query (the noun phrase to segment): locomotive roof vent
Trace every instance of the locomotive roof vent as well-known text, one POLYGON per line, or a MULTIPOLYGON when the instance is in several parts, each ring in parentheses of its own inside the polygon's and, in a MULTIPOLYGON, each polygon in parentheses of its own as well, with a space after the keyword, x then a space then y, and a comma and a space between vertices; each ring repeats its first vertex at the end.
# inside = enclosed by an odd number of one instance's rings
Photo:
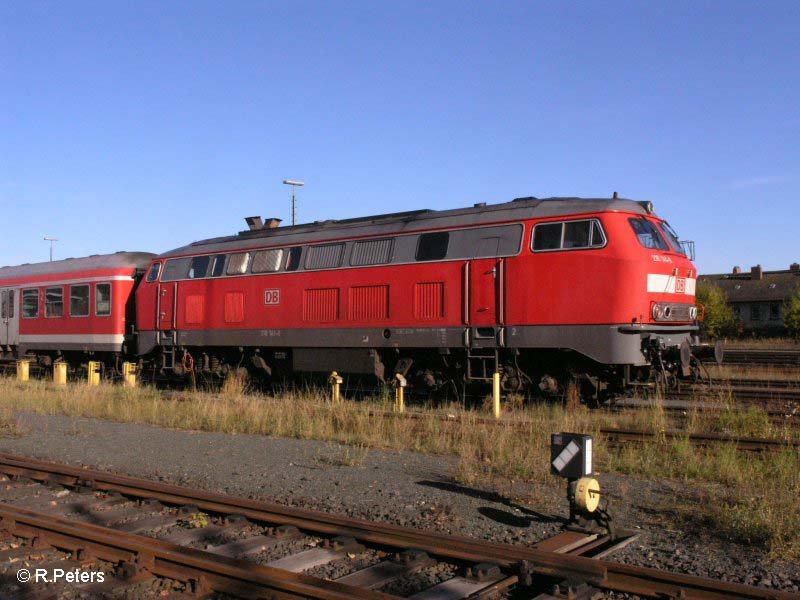
POLYGON ((486 206, 486 202, 477 202, 479 203, 475 203, 474 206, 476 208, 484 207, 486 206))
POLYGON ((263 228, 263 222, 261 216, 253 216, 249 217, 244 217, 250 231, 259 230, 263 228))

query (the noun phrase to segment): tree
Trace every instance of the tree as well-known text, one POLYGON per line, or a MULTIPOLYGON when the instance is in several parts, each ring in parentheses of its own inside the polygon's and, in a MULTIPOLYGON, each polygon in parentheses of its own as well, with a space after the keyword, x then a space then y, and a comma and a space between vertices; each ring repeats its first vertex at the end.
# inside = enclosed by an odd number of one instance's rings
POLYGON ((783 309, 784 313, 784 322, 790 335, 793 337, 800 339, 800 285, 792 295, 788 297, 784 303, 783 309))
POLYGON ((737 318, 733 310, 727 302, 727 296, 724 290, 711 282, 697 281, 696 299, 697 303, 703 305, 705 309, 705 315, 701 326, 709 338, 716 338, 735 333, 737 325, 737 318))

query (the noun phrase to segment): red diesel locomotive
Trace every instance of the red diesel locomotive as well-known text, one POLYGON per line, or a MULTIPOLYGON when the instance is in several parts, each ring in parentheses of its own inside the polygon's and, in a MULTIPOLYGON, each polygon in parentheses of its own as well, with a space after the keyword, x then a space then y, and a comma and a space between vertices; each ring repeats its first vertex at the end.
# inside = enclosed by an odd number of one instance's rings
MULTIPOLYGON (((502 385, 507 391, 557 390, 566 377, 577 378, 592 392, 617 391, 635 382, 687 374, 690 341, 697 330, 696 271, 684 247, 667 223, 654 214, 651 203, 617 199, 522 198, 506 203, 442 211, 424 210, 279 228, 277 219, 248 218, 249 229, 233 236, 200 241, 149 259, 148 268, 135 290, 135 318, 117 352, 137 355, 142 367, 183 376, 187 370, 221 376, 240 367, 268 379, 300 372, 346 372, 371 375, 384 382, 400 372, 416 387, 463 389, 464 383, 488 381, 496 370, 502 374, 502 385)), ((7 352, 72 350, 76 347, 33 347, 21 338, 18 346, 6 343, 7 352)), ((60 321, 44 319, 36 333, 60 331, 69 321, 65 313, 60 321)), ((19 278, 26 268, 48 270, 47 264, 13 268, 11 284, 24 287, 19 278)), ((0 269, 0 287, 7 287, 6 274, 0 269)), ((135 271, 147 256, 136 255, 135 271)))

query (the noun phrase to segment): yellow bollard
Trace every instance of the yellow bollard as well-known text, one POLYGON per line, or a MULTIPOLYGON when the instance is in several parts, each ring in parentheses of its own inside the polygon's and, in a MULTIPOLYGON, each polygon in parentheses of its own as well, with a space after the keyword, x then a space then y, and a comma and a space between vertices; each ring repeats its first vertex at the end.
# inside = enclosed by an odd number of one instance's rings
POLYGON ((493 412, 495 419, 500 419, 500 373, 496 371, 493 375, 493 412))
POLYGON ((88 385, 93 386, 98 386, 100 383, 100 361, 88 361, 88 377, 87 381, 88 385))
POLYGON ((343 382, 343 378, 335 371, 333 371, 330 376, 328 381, 331 385, 331 400, 333 404, 338 404, 340 400, 340 386, 343 382))
POLYGON ((124 362, 122 366, 123 366, 123 383, 124 387, 131 388, 135 388, 137 385, 136 364, 129 362, 124 362))
POLYGON ((53 380, 56 385, 63 386, 67 384, 67 362, 57 362, 53 364, 53 380))
POLYGON ((407 382, 403 375, 399 373, 395 375, 395 411, 402 413, 405 413, 404 394, 404 389, 407 384, 407 382))
POLYGON ((30 371, 30 360, 26 359, 22 359, 17 361, 16 365, 17 379, 18 381, 25 382, 29 381, 30 371))

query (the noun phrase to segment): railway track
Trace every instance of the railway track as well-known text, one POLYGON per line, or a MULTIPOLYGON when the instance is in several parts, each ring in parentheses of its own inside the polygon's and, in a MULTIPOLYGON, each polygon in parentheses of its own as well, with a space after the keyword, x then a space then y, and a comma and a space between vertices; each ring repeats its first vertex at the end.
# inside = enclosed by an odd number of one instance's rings
MULTIPOLYGON (((725 349, 723 363, 728 364, 754 364, 778 366, 800 366, 800 350, 747 349, 725 349)), ((714 359, 709 359, 710 363, 714 359)))
MULTIPOLYGON (((233 597, 356 599, 383 599, 410 597, 417 599, 495 598, 510 594, 516 598, 573 598, 578 586, 655 598, 752 599, 780 600, 797 597, 793 594, 611 562, 604 557, 630 539, 565 532, 531 547, 514 546, 331 515, 254 500, 225 496, 161 483, 8 455, 0 455, 0 474, 9 479, 3 493, 6 504, 0 505, 0 527, 9 539, 23 540, 22 545, 0 551, 0 562, 32 553, 48 554, 55 565, 111 568, 114 580, 83 585, 85 591, 95 592, 104 586, 132 586, 146 578, 164 578, 177 582, 183 592, 203 595, 214 592, 233 597), (434 585, 417 589, 392 588, 392 582, 429 568, 433 564, 452 565, 454 572, 434 585), (325 578, 318 570, 331 563, 351 563, 364 552, 374 552, 374 563, 325 578), (207 515, 201 527, 187 528, 176 525, 189 513, 207 515), (289 554, 270 556, 264 565, 253 558, 280 549, 289 554), (151 534, 158 524, 168 533, 157 539, 151 534), (239 532, 236 539, 220 544, 212 541, 239 532), (308 548, 308 539, 316 540, 316 544, 308 548)), ((24 587, 19 594, 33 591, 24 587)))

